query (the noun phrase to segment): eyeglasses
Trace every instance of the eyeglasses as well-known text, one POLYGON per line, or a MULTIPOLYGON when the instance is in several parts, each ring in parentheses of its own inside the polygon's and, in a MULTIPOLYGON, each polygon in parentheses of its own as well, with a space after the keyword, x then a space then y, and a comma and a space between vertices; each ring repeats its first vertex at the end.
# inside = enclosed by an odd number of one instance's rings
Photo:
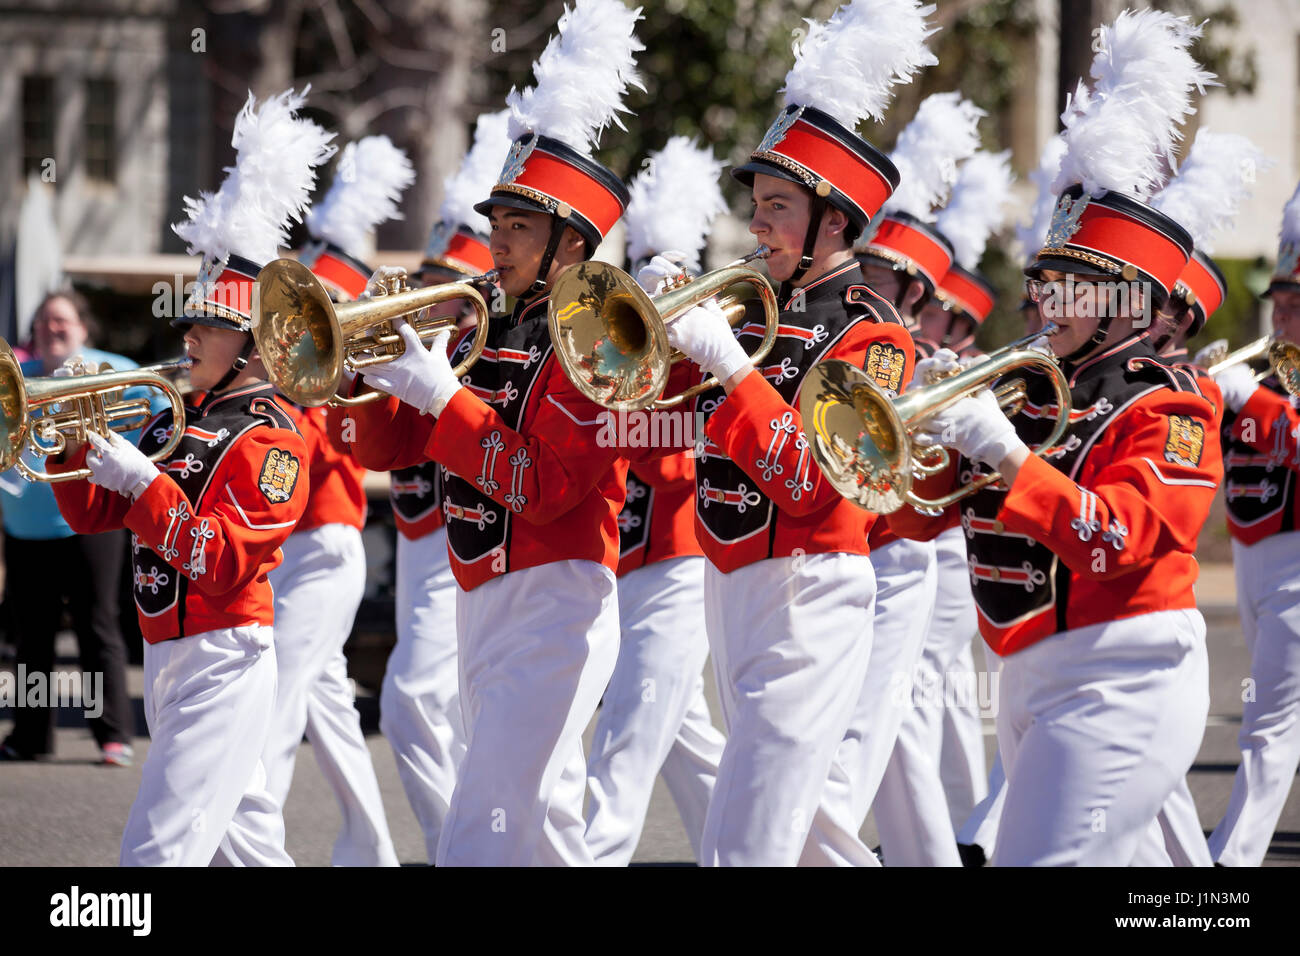
POLYGON ((1091 280, 1070 280, 1066 281, 1054 280, 1049 281, 1033 278, 1025 281, 1025 292, 1030 301, 1037 304, 1049 298, 1058 298, 1064 300, 1064 290, 1069 290, 1070 295, 1069 302, 1077 303, 1086 295, 1095 295, 1098 282, 1091 280))

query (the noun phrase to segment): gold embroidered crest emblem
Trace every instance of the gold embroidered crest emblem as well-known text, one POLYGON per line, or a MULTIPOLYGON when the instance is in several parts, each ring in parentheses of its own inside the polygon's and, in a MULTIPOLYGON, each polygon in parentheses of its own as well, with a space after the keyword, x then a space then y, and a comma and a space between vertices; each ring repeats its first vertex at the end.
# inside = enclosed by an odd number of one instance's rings
POLYGON ((903 350, 887 342, 874 342, 868 348, 865 370, 874 382, 882 388, 896 393, 900 391, 905 363, 905 356, 903 350))
POLYGON ((273 447, 267 454, 261 467, 258 483, 260 489, 266 499, 273 504, 280 504, 289 500, 294 492, 301 468, 299 458, 284 450, 273 447))
POLYGON ((1188 416, 1178 415, 1169 415, 1169 428, 1164 451, 1164 456, 1167 461, 1189 467, 1199 466, 1203 454, 1205 431, 1203 424, 1188 416))

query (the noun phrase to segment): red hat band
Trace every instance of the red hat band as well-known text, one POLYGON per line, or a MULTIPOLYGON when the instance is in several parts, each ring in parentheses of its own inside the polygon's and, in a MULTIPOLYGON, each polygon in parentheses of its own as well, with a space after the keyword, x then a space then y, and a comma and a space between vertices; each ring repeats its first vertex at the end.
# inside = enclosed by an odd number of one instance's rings
POLYGON ((186 314, 209 314, 225 319, 246 330, 250 327, 257 273, 261 271, 255 262, 232 254, 224 260, 205 259, 185 308, 186 314))
POLYGON ((1141 275, 1155 282, 1166 295, 1171 291, 1187 264, 1192 248, 1192 238, 1170 218, 1142 202, 1111 192, 1100 199, 1088 197, 1077 184, 1065 191, 1059 199, 1044 245, 1030 268, 1034 271, 1059 267, 1051 260, 1059 260, 1066 265, 1084 266, 1096 272, 1121 275, 1126 281, 1135 281, 1141 275))
POLYGON ((918 274, 929 282, 932 288, 937 288, 952 265, 952 248, 924 223, 905 213, 893 213, 883 219, 878 230, 862 250, 867 253, 897 264, 912 274, 918 274))
POLYGON ((472 231, 469 227, 441 221, 433 229, 424 252, 421 268, 439 267, 472 276, 477 276, 492 270, 494 262, 488 241, 472 231))
POLYGON ((308 243, 298 255, 300 263, 306 266, 322 281, 353 300, 357 299, 365 289, 372 271, 365 264, 350 256, 331 243, 317 241, 308 243))
POLYGON ((958 265, 954 264, 943 278, 936 290, 936 296, 947 303, 954 309, 959 310, 969 316, 977 325, 983 322, 991 312, 995 303, 994 293, 988 283, 975 274, 958 265))
MULTIPOLYGON (((605 236, 621 216, 628 200, 626 188, 612 173, 563 144, 548 137, 528 134, 513 143, 498 183, 492 191, 493 198, 503 194, 518 196, 562 218, 575 217, 575 225, 590 238, 597 241, 605 236)), ((476 211, 486 213, 492 201, 476 204, 476 211)))
POLYGON ((1197 251, 1192 256, 1176 284, 1173 294, 1184 302, 1196 315, 1198 327, 1202 325, 1221 305, 1226 297, 1226 285, 1221 273, 1205 255, 1197 251))

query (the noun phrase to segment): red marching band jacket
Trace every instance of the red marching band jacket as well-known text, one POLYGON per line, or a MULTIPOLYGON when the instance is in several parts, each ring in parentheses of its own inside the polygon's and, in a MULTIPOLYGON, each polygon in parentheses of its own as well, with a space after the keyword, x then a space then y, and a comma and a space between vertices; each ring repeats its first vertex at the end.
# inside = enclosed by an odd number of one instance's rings
POLYGON ((1221 433, 1226 474, 1225 487, 1229 531, 1235 539, 1247 545, 1254 544, 1273 534, 1300 530, 1300 490, 1297 485, 1300 468, 1300 414, 1293 399, 1286 394, 1275 377, 1269 375, 1237 414, 1224 413, 1221 433))
POLYGON ((619 576, 649 564, 678 557, 703 555, 694 530, 695 462, 688 453, 683 452, 657 460, 637 464, 627 475, 625 504, 618 517, 620 536, 619 576))
MULTIPOLYGON (((1158 359, 1145 341, 1130 339, 1066 372, 1070 375, 1073 409, 1068 432, 1046 458, 1030 457, 1010 489, 991 485, 931 518, 907 506, 889 516, 890 527, 905 537, 928 540, 958 523, 966 532, 969 566, 981 633, 991 648, 1003 657, 1063 631, 1155 611, 1195 607, 1196 541, 1223 473, 1219 444, 1213 441, 1215 412, 1191 375, 1158 359)), ((1014 421, 1021 438, 1033 447, 1047 437, 1056 413, 1046 378, 1030 373, 1030 400, 1014 421)), ((985 471, 965 461, 920 484, 919 493, 930 498, 985 471)))
POLYGON ((305 510, 294 532, 304 531, 328 524, 343 524, 362 529, 365 523, 367 502, 363 485, 365 469, 354 461, 340 433, 328 428, 326 407, 301 408, 280 398, 303 436, 307 448, 310 474, 309 493, 305 510))
MULTIPOLYGON (((509 320, 493 319, 485 352, 461 380, 467 386, 458 391, 435 420, 394 399, 330 411, 331 416, 355 419, 354 458, 371 470, 394 470, 433 460, 444 466, 443 506, 451 564, 459 585, 468 591, 502 574, 560 560, 587 559, 616 570, 618 563, 618 514, 623 504, 627 464, 618 448, 598 439, 609 415, 581 394, 570 382, 552 352, 547 323, 548 295, 518 306, 509 320)), ((469 352, 472 329, 452 349, 453 365, 469 352)), ((331 420, 331 429, 345 424, 331 420)))
MULTIPOLYGON (((280 546, 300 521, 309 495, 307 448, 290 415, 277 403, 272 386, 262 382, 214 396, 203 392, 187 396, 185 433, 159 476, 136 501, 81 480, 53 485, 60 511, 76 533, 89 534, 127 528, 132 532, 133 592, 145 641, 155 643, 221 628, 273 624, 273 597, 267 574, 281 562, 280 546)), ((172 435, 172 413, 168 408, 141 431, 140 449, 151 455, 172 435)), ((48 469, 52 474, 84 467, 87 445, 65 463, 51 462, 48 469)))
MULTIPOLYGON (((897 392, 913 373, 915 346, 893 307, 865 285, 858 263, 852 260, 798 289, 782 288, 778 340, 764 362, 727 396, 719 387, 696 396, 694 410, 705 418, 705 436, 696 461, 695 532, 704 553, 719 570, 728 572, 770 557, 837 552, 868 554, 867 532, 877 517, 846 501, 824 477, 812 457, 798 406, 799 389, 808 370, 824 359, 840 359, 865 369, 881 387, 897 392)), ((751 353, 763 333, 762 323, 750 321, 736 333, 751 353)), ((680 362, 668 391, 702 376, 692 363, 680 362)))

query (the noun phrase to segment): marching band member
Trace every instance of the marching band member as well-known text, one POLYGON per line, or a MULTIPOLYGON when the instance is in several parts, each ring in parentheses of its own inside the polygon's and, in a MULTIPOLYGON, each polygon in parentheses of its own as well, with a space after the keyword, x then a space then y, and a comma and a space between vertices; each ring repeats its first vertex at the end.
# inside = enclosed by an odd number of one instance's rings
MULTIPOLYGON (((390 498, 398 533, 396 545, 396 645, 389 656, 380 695, 380 729, 392 747, 405 793, 423 833, 429 863, 434 862, 442 827, 454 791, 457 769, 465 753, 466 738, 457 683, 456 582, 449 559, 443 507, 442 465, 428 461, 390 473, 390 498)), ((481 114, 476 123, 473 142, 459 169, 446 181, 438 221, 431 230, 421 266, 414 277, 424 286, 462 280, 492 270, 488 219, 472 207, 492 187, 511 144, 507 133, 508 111, 481 114)), ((468 317, 472 326, 473 314, 461 299, 430 308, 468 317)), ((347 421, 348 409, 331 414, 347 421)))
MULTIPOLYGON (((784 108, 748 162, 732 174, 752 190, 754 209, 749 231, 768 248, 767 271, 780 284, 780 333, 762 368, 756 370, 738 339, 755 341, 762 328, 748 323, 734 336, 722 313, 706 303, 668 324, 670 342, 723 384, 696 397, 694 409, 704 415, 706 442, 696 465, 696 532, 709 563, 705 578, 706 623, 728 736, 704 830, 701 864, 877 863, 860 839, 853 801, 861 757, 848 733, 861 692, 871 649, 875 585, 866 538, 874 517, 841 498, 813 463, 796 403, 804 374, 823 358, 841 358, 866 369, 882 388, 899 391, 913 367, 914 345, 891 305, 865 285, 851 245, 899 182, 894 164, 852 130, 864 116, 879 117, 889 102, 891 87, 934 59, 925 47, 927 11, 909 0, 856 0, 839 8, 827 23, 813 23, 786 79, 784 108), (868 46, 881 55, 862 57, 868 46)), ((648 268, 670 274, 675 267, 656 258, 648 268)))
MULTIPOLYGON (((942 533, 934 540, 937 580, 934 596, 927 607, 902 612, 922 621, 915 680, 906 681, 911 703, 913 687, 921 694, 907 709, 873 807, 885 862, 902 866, 959 865, 961 860, 954 834, 986 793, 983 735, 976 696, 977 684, 971 644, 978 631, 969 577, 964 531, 958 526, 942 533), (957 700, 958 693, 969 689, 971 699, 957 700)), ((993 285, 976 270, 991 234, 1000 226, 1013 181, 1008 155, 980 151, 960 165, 949 201, 935 219, 934 228, 955 250, 954 262, 938 281, 932 300, 921 310, 921 334, 959 354, 973 351, 975 332, 994 307, 993 285)))
MULTIPOLYGON (((619 515, 620 547, 618 581, 621 633, 618 659, 597 719, 588 766, 587 842, 597 863, 615 866, 629 863, 640 838, 656 775, 662 776, 674 800, 698 860, 705 817, 726 739, 713 727, 703 691, 702 669, 709 650, 703 616, 704 559, 694 531, 695 463, 689 451, 634 466, 627 476, 627 499, 619 515)), ((635 271, 657 253, 665 253, 687 270, 698 272, 711 221, 726 208, 717 180, 722 167, 709 150, 679 135, 650 155, 647 168, 629 185, 630 199, 625 217, 629 259, 635 271), (691 203, 682 203, 683 191, 691 190, 691 203)))
MULTIPOLYGON (((342 824, 330 861, 335 866, 398 866, 386 819, 379 787, 361 727, 343 649, 364 593, 366 562, 361 533, 366 517, 365 472, 328 428, 325 407, 300 408, 286 402, 308 446, 310 490, 304 515, 283 546, 284 561, 269 578, 275 594, 278 675, 276 708, 263 758, 270 791, 283 806, 289 791, 299 746, 305 731, 314 755, 340 806, 342 824)), ((377 224, 400 217, 397 201, 415 177, 409 159, 384 136, 371 136, 347 145, 340 155, 334 180, 325 198, 308 213, 307 226, 312 238, 299 256, 337 301, 354 301, 363 291, 371 270, 359 259, 377 224)))
POLYGON ((307 448, 290 415, 278 404, 250 335, 254 279, 287 237, 287 220, 301 217, 315 179, 313 168, 332 156, 331 135, 296 114, 305 97, 290 90, 263 103, 255 112, 252 96, 236 120, 233 142, 239 157, 218 193, 186 200, 189 220, 173 228, 204 259, 197 286, 173 326, 184 328, 194 390, 187 398, 184 438, 164 467, 145 457, 165 444, 175 427, 170 408, 145 426, 139 449, 114 434, 68 450, 65 462, 50 465, 51 472, 89 466, 90 482, 66 482, 54 486, 60 509, 77 533, 93 533, 124 526, 133 531, 134 591, 145 641, 145 710, 152 741, 122 840, 121 865, 293 864, 285 852, 282 808, 268 791, 261 757, 275 703, 276 665, 272 635, 273 605, 268 573, 281 562, 280 547, 302 515, 308 498, 307 448))
MULTIPOLYGON (((1204 622, 1195 608, 1195 543, 1222 472, 1218 447, 1205 439, 1215 415, 1191 376, 1160 363, 1145 336, 1148 311, 1163 302, 1187 263, 1192 243, 1185 230, 1138 198, 1151 194, 1195 89, 1208 79, 1185 49, 1201 30, 1185 19, 1154 11, 1126 12, 1099 32, 1094 91, 1080 90, 1064 118, 1068 150, 1058 181, 1063 191, 1046 242, 1027 271, 1042 313, 1061 328, 1050 342, 1071 387, 1073 405, 1065 440, 1043 458, 1032 456, 1025 442, 1045 436, 1052 414, 1042 380, 1034 380, 1025 408, 1009 422, 989 390, 951 406, 922 426, 929 439, 960 451, 974 471, 997 470, 1003 479, 932 518, 906 507, 889 518, 898 532, 927 538, 959 521, 971 530, 970 566, 982 634, 1004 659, 998 727, 1007 780, 1004 814, 1015 826, 1001 828, 994 856, 997 865, 1056 864, 1123 865, 1132 861, 1151 822, 1188 770, 1199 745, 1209 702, 1204 622), (1105 154, 1086 145, 1103 141, 1131 146, 1105 154), (1128 295, 1106 296, 1119 276, 1128 295)), ((957 477, 953 467, 941 479, 920 483, 926 496, 957 477)))
MULTIPOLYGON (((1300 763, 1300 639, 1300 578, 1295 567, 1300 548, 1300 481, 1300 417, 1295 396, 1287 394, 1274 373, 1257 385, 1248 366, 1239 363, 1215 375, 1225 405, 1221 435, 1227 471, 1225 489, 1243 631, 1252 659, 1252 694, 1246 696, 1238 742, 1242 753, 1227 810, 1208 841, 1213 860, 1227 866, 1258 866, 1263 860, 1300 763)), ((1300 192, 1299 188, 1284 208, 1278 263, 1266 296, 1270 298, 1275 339, 1300 345, 1300 192)))
MULTIPOLYGON (((469 741, 437 851, 437 865, 560 863, 592 863, 583 835, 583 800, 586 776, 581 737, 614 668, 618 642, 617 516, 623 501, 626 464, 617 447, 604 447, 596 440, 605 419, 568 379, 553 353, 547 320, 550 285, 563 270, 586 259, 621 215, 629 197, 621 181, 589 156, 598 133, 616 117, 626 86, 636 83, 634 25, 640 15, 615 0, 578 0, 536 64, 538 86, 510 96, 514 140, 499 182, 476 208, 491 220, 491 249, 503 291, 518 301, 508 322, 494 323, 483 356, 458 382, 439 339, 426 351, 409 325, 402 328, 407 350, 399 359, 368 371, 363 380, 401 399, 358 409, 354 454, 370 468, 392 469, 431 459, 444 465, 444 506, 452 567, 458 581, 457 622, 461 706, 469 741)), ((469 337, 455 344, 452 361, 468 353, 469 337)))

